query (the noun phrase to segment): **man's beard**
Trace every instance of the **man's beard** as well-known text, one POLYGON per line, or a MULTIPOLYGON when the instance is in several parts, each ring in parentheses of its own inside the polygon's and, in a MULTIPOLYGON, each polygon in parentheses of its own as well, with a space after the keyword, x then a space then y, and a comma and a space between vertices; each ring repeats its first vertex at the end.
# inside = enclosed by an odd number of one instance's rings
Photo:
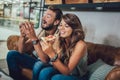
POLYGON ((46 27, 43 27, 41 28, 48 31, 53 29, 54 27, 54 25, 52 24, 46 27))

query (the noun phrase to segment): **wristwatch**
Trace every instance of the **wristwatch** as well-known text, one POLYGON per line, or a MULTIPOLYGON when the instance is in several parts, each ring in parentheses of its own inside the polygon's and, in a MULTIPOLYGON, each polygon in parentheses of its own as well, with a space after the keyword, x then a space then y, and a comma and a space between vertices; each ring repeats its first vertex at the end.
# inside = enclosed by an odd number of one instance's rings
POLYGON ((39 42, 39 39, 35 40, 34 41, 33 39, 32 44, 35 45, 39 42))
POLYGON ((54 57, 50 59, 50 62, 55 62, 57 60, 58 56, 58 54, 54 54, 56 55, 54 57))

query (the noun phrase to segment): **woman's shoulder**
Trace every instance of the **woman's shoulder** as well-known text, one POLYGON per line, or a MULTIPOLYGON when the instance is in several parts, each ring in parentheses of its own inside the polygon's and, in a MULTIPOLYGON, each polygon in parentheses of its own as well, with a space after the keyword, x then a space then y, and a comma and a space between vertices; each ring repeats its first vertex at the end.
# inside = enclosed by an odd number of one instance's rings
POLYGON ((85 42, 81 40, 77 42, 75 46, 75 50, 78 51, 82 51, 80 50, 84 51, 87 51, 87 46, 85 42))
POLYGON ((76 50, 81 52, 81 50, 83 55, 87 55, 87 45, 85 41, 81 40, 77 42, 76 46, 76 50))
POLYGON ((86 42, 82 40, 79 40, 76 45, 76 46, 87 47, 86 42))

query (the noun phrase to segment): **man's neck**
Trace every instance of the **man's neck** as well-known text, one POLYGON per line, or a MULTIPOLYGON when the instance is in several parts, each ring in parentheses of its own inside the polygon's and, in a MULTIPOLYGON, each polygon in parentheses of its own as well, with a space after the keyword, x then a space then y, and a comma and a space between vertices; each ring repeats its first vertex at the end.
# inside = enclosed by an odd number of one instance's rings
POLYGON ((54 29, 47 31, 45 31, 45 36, 51 35, 55 35, 53 34, 55 33, 57 29, 55 27, 54 29))

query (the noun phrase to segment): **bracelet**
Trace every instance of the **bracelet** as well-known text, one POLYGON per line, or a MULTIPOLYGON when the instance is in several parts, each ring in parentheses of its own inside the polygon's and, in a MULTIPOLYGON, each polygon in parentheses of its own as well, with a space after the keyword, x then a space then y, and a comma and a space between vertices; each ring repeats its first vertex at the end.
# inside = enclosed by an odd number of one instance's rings
POLYGON ((55 62, 57 60, 58 56, 58 54, 54 54, 56 55, 54 57, 50 59, 50 62, 55 62))
POLYGON ((35 45, 39 42, 39 39, 35 40, 34 41, 33 39, 32 44, 35 45))

